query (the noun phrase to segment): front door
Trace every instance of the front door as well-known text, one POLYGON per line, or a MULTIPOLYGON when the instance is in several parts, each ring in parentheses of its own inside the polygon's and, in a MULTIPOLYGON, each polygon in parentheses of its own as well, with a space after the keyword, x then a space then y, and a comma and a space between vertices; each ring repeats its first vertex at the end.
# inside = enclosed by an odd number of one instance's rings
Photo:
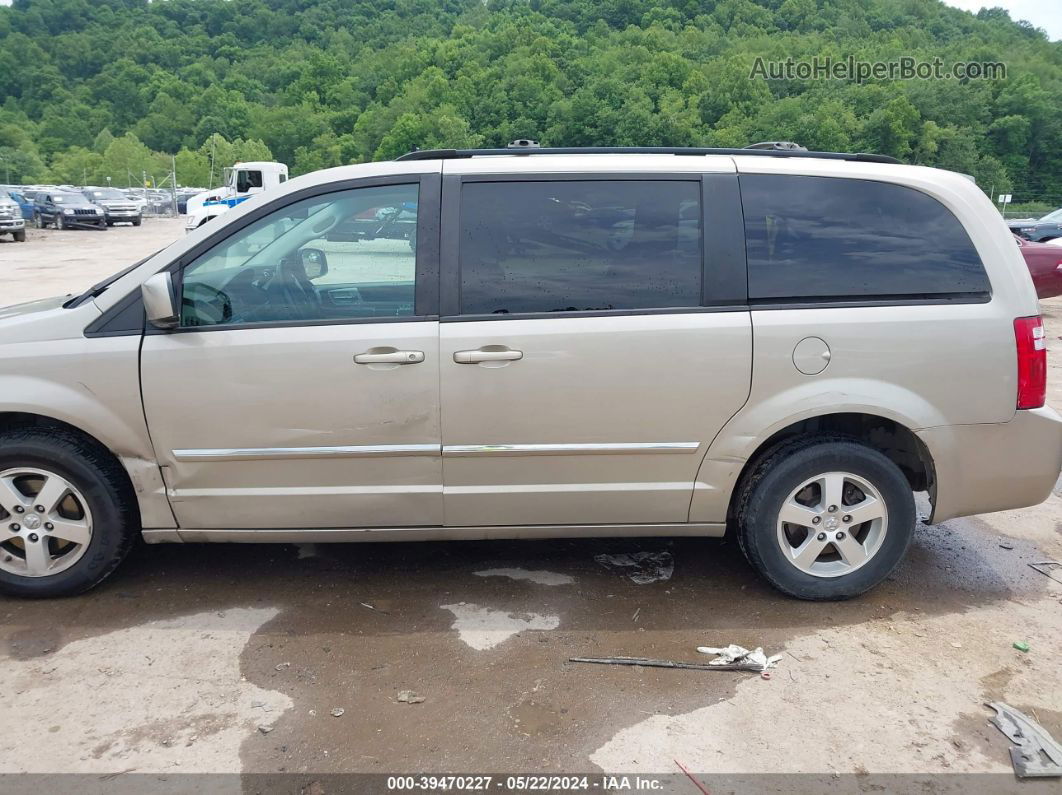
POLYGON ((144 404, 151 435, 179 525, 187 529, 389 527, 442 525, 442 490, 439 422, 437 289, 426 283, 436 271, 439 178, 414 176, 324 192, 257 215, 237 231, 218 230, 225 238, 182 265, 177 283, 182 296, 180 329, 146 334, 141 359, 144 404))
POLYGON ((748 397, 751 371, 750 314, 739 307, 744 288, 743 251, 714 249, 704 257, 703 228, 710 224, 725 237, 741 234, 734 176, 689 174, 616 178, 588 175, 544 179, 493 176, 447 177, 444 216, 459 229, 444 252, 444 314, 441 330, 442 413, 446 524, 451 525, 589 525, 685 523, 693 493, 698 467, 710 441, 748 397))

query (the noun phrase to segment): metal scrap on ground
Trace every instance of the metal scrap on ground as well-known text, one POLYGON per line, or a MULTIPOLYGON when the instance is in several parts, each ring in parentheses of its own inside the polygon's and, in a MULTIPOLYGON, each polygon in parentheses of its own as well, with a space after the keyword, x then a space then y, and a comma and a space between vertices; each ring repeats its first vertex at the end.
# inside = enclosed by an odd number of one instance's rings
POLYGON ((757 664, 751 663, 717 664, 693 663, 669 660, 634 657, 601 657, 597 658, 577 657, 571 657, 568 662, 652 667, 714 671, 763 671, 757 664))
POLYGON ((670 552, 642 552, 611 554, 599 554, 594 556, 594 560, 607 569, 623 572, 633 583, 641 585, 670 580, 674 570, 674 561, 670 552))
POLYGON ((1062 563, 1051 560, 1027 564, 1035 570, 1053 580, 1062 583, 1062 563))
POLYGON ((988 720, 994 725, 1015 744, 1010 749, 1011 760, 1016 773, 1020 777, 1062 777, 1062 748, 1042 726, 1021 712, 1002 702, 991 702, 986 705, 995 710, 996 714, 988 720))

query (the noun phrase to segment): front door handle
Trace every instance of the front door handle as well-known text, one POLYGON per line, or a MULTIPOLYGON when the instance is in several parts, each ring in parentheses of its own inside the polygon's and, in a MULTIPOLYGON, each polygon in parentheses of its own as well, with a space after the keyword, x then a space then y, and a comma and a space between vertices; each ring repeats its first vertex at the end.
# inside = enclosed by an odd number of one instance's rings
POLYGON ((358 364, 393 364, 400 365, 422 363, 425 357, 423 351, 403 350, 396 350, 392 349, 376 352, 365 352, 354 356, 354 362, 358 364))
POLYGON ((462 364, 474 364, 488 362, 495 362, 514 361, 522 359, 524 355, 522 351, 510 349, 502 346, 496 347, 486 347, 475 350, 456 351, 453 356, 455 363, 462 364))

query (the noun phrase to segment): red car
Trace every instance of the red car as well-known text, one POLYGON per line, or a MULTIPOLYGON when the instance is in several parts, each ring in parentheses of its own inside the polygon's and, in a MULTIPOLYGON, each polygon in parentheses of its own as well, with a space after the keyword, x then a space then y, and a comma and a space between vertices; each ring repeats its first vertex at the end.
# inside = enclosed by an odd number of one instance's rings
POLYGON ((1020 249, 1033 280, 1038 297, 1042 299, 1062 295, 1062 247, 1048 244, 1029 241, 1015 235, 1016 242, 1020 249))

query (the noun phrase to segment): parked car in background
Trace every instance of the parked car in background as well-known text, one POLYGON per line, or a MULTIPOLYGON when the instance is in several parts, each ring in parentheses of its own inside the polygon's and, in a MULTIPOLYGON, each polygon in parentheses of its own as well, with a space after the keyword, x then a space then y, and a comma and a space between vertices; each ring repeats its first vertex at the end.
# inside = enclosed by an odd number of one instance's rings
POLYGON ((1032 242, 1015 235, 1016 242, 1030 271, 1038 297, 1042 299, 1062 295, 1062 238, 1058 238, 1060 245, 1032 242))
POLYGON ((34 223, 37 228, 43 228, 53 224, 57 230, 77 226, 90 226, 102 229, 107 229, 105 213, 103 208, 91 202, 80 193, 59 191, 46 191, 37 194, 34 212, 34 223))
POLYGON ((33 221, 36 191, 20 190, 13 190, 9 192, 10 197, 19 205, 23 218, 28 222, 33 221))
POLYGON ((135 226, 140 226, 142 222, 142 208, 117 189, 111 188, 87 187, 82 190, 82 194, 91 202, 103 208, 107 226, 112 226, 116 223, 130 223, 135 226))
POLYGON ((1012 232, 1027 240, 1038 242, 1045 242, 1062 236, 1062 207, 1038 219, 1014 219, 1007 222, 1012 232))
POLYGON ((8 193, 0 193, 0 234, 11 234, 15 242, 24 242, 26 238, 25 223, 19 203, 8 193))

